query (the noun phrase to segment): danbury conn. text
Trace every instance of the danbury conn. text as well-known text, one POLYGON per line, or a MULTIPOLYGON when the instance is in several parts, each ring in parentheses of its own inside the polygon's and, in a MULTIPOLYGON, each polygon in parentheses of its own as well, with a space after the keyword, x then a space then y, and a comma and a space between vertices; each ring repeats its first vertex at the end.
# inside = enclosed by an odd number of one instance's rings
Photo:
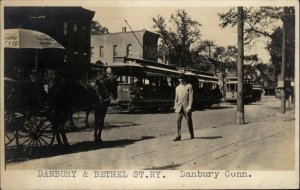
MULTIPOLYGON (((202 171, 198 170, 194 171, 186 171, 180 170, 180 177, 195 178, 195 177, 202 178, 210 178, 217 179, 219 177, 220 171, 202 171)), ((243 171, 231 171, 228 170, 224 171, 224 177, 234 178, 247 177, 251 177, 251 175, 247 173, 249 172, 243 171)))

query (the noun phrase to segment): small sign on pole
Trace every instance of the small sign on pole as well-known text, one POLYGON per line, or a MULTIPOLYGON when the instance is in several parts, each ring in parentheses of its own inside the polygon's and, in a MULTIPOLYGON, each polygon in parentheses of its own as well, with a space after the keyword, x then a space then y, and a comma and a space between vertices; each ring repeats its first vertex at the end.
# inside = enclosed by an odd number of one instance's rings
POLYGON ((277 86, 279 88, 284 88, 284 81, 278 81, 277 86))

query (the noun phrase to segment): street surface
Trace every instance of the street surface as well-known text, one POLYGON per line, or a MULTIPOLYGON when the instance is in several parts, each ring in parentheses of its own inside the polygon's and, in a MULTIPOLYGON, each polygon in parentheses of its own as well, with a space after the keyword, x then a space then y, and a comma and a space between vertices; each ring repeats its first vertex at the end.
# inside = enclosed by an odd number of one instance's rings
MULTIPOLYGON (((191 140, 185 120, 183 120, 182 131, 182 140, 178 142, 173 142, 176 132, 176 114, 171 112, 158 112, 152 113, 138 110, 135 114, 128 112, 119 112, 110 109, 105 122, 106 127, 103 132, 103 138, 105 142, 101 145, 96 145, 93 141, 93 128, 85 128, 82 117, 78 123, 78 129, 67 134, 71 146, 64 148, 50 147, 49 152, 40 159, 35 158, 27 159, 17 159, 10 155, 8 156, 6 168, 11 169, 125 169, 129 170, 134 169, 224 169, 271 170, 289 170, 294 169, 295 157, 295 118, 294 109, 287 107, 287 114, 280 115, 280 101, 271 96, 263 96, 261 101, 245 106, 245 125, 235 125, 235 119, 236 105, 222 103, 209 109, 197 110, 193 112, 193 119, 195 134, 195 139, 191 140)), ((89 119, 90 126, 94 126, 92 113, 89 119)))

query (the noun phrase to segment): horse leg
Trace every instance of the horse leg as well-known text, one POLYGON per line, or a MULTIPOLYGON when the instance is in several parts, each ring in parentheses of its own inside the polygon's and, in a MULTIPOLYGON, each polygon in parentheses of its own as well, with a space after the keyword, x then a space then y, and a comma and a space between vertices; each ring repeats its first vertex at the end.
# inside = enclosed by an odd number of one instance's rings
POLYGON ((64 146, 69 146, 68 140, 65 133, 64 129, 62 128, 60 131, 61 136, 64 144, 64 146))
POLYGON ((88 127, 90 127, 88 122, 88 118, 91 111, 89 110, 91 109, 87 109, 86 112, 86 116, 85 121, 86 127, 90 128, 88 127))
POLYGON ((69 146, 68 140, 67 138, 64 130, 65 122, 62 122, 65 120, 60 119, 56 122, 55 122, 56 124, 55 129, 56 127, 55 132, 58 144, 61 145, 69 146), (62 141, 61 139, 62 137, 62 141))
POLYGON ((100 113, 98 109, 95 109, 94 114, 95 121, 94 136, 94 141, 97 142, 99 141, 98 137, 98 133, 100 122, 100 116, 99 118, 100 114, 100 113))
POLYGON ((99 130, 97 135, 97 139, 101 142, 102 142, 102 137, 101 139, 102 133, 102 131, 104 127, 104 118, 101 116, 100 115, 101 118, 99 122, 99 126, 98 130, 99 130))
POLYGON ((71 113, 70 117, 69 121, 70 119, 71 128, 75 128, 75 122, 74 122, 72 114, 71 113))
POLYGON ((56 138, 58 145, 62 145, 63 144, 60 137, 59 127, 57 126, 59 126, 57 122, 54 122, 53 128, 54 134, 56 138))
POLYGON ((108 107, 106 106, 102 108, 104 109, 100 111, 99 119, 100 119, 99 125, 100 123, 99 128, 98 137, 96 138, 100 139, 101 143, 102 141, 102 137, 101 139, 102 133, 102 131, 104 127, 104 123, 105 117, 107 113, 107 109, 108 107))

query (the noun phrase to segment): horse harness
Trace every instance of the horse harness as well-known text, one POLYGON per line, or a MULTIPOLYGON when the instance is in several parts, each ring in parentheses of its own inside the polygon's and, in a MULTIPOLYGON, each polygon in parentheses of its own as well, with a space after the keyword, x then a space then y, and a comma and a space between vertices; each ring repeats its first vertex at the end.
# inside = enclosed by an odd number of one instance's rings
POLYGON ((95 85, 94 88, 96 90, 98 98, 99 98, 100 102, 96 103, 95 105, 102 103, 103 103, 107 102, 111 100, 109 96, 109 92, 108 91, 106 87, 105 89, 105 85, 103 81, 99 80, 95 85), (101 87, 104 91, 104 92, 108 98, 104 99, 103 98, 99 91, 100 89, 101 87), (100 85, 98 84, 97 83, 100 83, 100 85))

